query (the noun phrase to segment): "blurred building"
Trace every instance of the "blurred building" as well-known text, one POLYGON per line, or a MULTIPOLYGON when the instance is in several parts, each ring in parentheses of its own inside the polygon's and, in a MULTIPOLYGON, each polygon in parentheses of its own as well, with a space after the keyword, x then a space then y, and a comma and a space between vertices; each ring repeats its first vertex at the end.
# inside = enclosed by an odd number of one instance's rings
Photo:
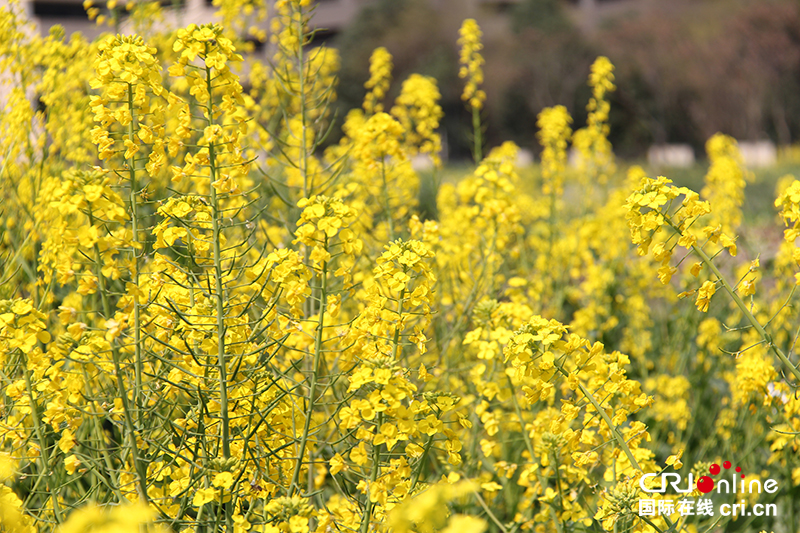
POLYGON ((89 20, 82 0, 24 0, 20 3, 24 6, 27 15, 36 25, 42 35, 46 35, 53 25, 62 25, 68 35, 79 31, 88 38, 92 38, 98 36, 102 31, 94 22, 89 20))
MULTIPOLYGON (((89 20, 82 0, 28 0, 22 2, 30 19, 34 21, 42 34, 46 35, 52 26, 59 25, 65 28, 67 35, 78 31, 90 38, 95 37, 107 29, 98 28, 94 21, 89 20)), ((363 6, 375 0, 317 0, 318 4, 314 18, 315 25, 333 34, 341 30, 355 18, 363 6)), ((179 20, 183 26, 192 23, 206 23, 214 19, 213 15, 216 10, 211 0, 161 0, 162 5, 173 20, 179 20)), ((106 0, 96 0, 95 5, 102 8, 106 0)), ((324 39, 329 35, 325 32, 320 32, 319 38, 324 39)), ((125 0, 120 0, 120 5, 124 5, 125 0)))
MULTIPOLYGON (((27 14, 36 24, 42 34, 47 34, 50 28, 57 24, 63 26, 68 34, 80 32, 90 39, 105 31, 89 19, 83 5, 83 0, 23 0, 27 14)), ((427 0, 436 7, 456 13, 462 18, 473 17, 480 19, 481 24, 489 24, 497 29, 508 24, 508 14, 513 6, 525 0, 427 0)), ((580 27, 590 31, 604 18, 622 15, 633 10, 639 10, 655 0, 563 0, 580 27)), ((317 7, 314 17, 314 25, 322 30, 317 35, 318 40, 324 40, 335 35, 353 21, 363 7, 376 0, 317 0, 317 7)), ((162 4, 182 26, 191 23, 205 23, 213 20, 214 7, 211 0, 161 0, 162 4)), ((99 0, 95 3, 100 7, 106 2, 99 0)))

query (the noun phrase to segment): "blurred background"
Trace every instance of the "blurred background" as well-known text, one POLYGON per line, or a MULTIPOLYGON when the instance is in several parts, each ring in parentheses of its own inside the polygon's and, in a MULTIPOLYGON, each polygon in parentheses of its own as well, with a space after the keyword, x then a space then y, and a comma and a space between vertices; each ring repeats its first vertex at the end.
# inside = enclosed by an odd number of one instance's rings
MULTIPOLYGON (((611 139, 618 157, 643 158, 657 146, 680 144, 701 159, 705 140, 719 131, 768 152, 766 158, 800 140, 800 0, 318 0, 314 23, 319 30, 315 42, 340 49, 342 62, 339 98, 340 118, 347 109, 360 106, 368 73, 368 58, 373 49, 383 45, 394 55, 394 92, 399 91, 401 81, 415 71, 438 79, 445 113, 443 128, 450 161, 470 158, 470 117, 461 100, 462 80, 458 79, 457 30, 464 18, 476 18, 483 30, 487 101, 484 116, 488 146, 509 139, 537 154, 535 117, 543 107, 563 103, 575 118, 575 128, 584 124, 589 91, 586 84, 590 63, 599 55, 607 55, 616 66, 617 90, 612 96, 611 139)), ((25 7, 44 33, 55 23, 90 36, 101 32, 87 17, 82 0, 28 0, 25 7)), ((215 9, 210 0, 165 0, 164 5, 183 12, 183 22, 207 22, 215 9)), ((680 154, 654 155, 679 160, 680 154)), ((255 46, 255 53, 266 53, 264 46, 255 46)))

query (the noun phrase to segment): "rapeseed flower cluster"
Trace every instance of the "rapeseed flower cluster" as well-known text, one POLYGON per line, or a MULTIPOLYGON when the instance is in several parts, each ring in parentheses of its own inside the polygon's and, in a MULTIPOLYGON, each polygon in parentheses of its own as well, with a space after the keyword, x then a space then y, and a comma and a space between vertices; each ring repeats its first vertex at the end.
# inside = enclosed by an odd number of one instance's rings
POLYGON ((482 127, 480 114, 486 99, 486 93, 480 87, 484 80, 483 68, 484 60, 481 52, 483 45, 481 41, 482 33, 475 19, 465 19, 459 31, 460 61, 459 77, 466 80, 461 98, 467 105, 471 109, 474 141, 474 157, 477 164, 483 157, 482 127))
POLYGON ((567 162, 567 147, 572 135, 570 124, 572 120, 565 106, 556 106, 551 108, 546 108, 538 115, 537 126, 539 130, 538 137, 543 149, 541 157, 542 167, 543 193, 548 195, 553 194, 557 197, 563 196, 563 180, 567 162))
POLYGON ((607 96, 617 88, 614 84, 613 65, 608 58, 601 56, 592 64, 589 84, 592 89, 592 96, 586 108, 588 113, 587 123, 585 127, 574 132, 573 145, 580 155, 580 170, 589 185, 595 182, 604 183, 615 170, 614 157, 611 146, 608 140, 610 103, 607 96))
POLYGON ((392 56, 385 47, 378 47, 373 52, 370 58, 370 77, 364 85, 369 92, 366 94, 363 106, 364 110, 367 115, 382 112, 384 108, 382 103, 390 87, 393 66, 392 61, 392 56))
POLYGON ((482 33, 475 19, 466 19, 459 30, 459 43, 461 47, 460 60, 461 65, 459 76, 467 81, 461 98, 472 108, 480 111, 487 96, 479 87, 483 82, 483 68, 484 60, 481 54, 483 46, 481 42, 482 33))
MULTIPOLYGON (((339 144, 324 143, 333 121, 339 55, 324 46, 311 48, 313 4, 307 0, 280 0, 271 7, 271 63, 250 62, 243 79, 242 35, 266 38, 253 24, 267 14, 263 5, 244 0, 214 0, 224 23, 155 30, 161 8, 143 3, 107 6, 116 24, 124 6, 141 35, 104 36, 94 43, 26 31, 18 4, 0 7, 0 62, 9 90, 0 115, 0 222, 0 529, 16 532, 140 531, 484 533, 609 531, 692 532, 717 527, 744 532, 745 521, 668 512, 650 519, 639 514, 642 475, 664 471, 697 474, 712 462, 735 457, 751 477, 775 477, 782 489, 774 496, 789 516, 799 471, 800 403, 794 395, 797 306, 789 305, 799 278, 800 181, 782 179, 775 204, 787 228, 774 260, 762 261, 738 243, 747 176, 734 140, 718 134, 707 143, 711 166, 700 194, 634 167, 618 176, 608 135, 614 65, 600 57, 589 72, 589 123, 576 131, 564 106, 543 110, 538 120, 542 176, 517 167, 518 147, 508 141, 483 153, 481 31, 472 19, 460 31, 464 99, 472 113, 476 163, 463 179, 437 187, 434 214, 419 210, 420 176, 410 162, 422 154, 440 166, 441 95, 434 78, 413 74, 392 93, 392 57, 384 48, 373 53, 364 104, 346 115, 339 144), (570 148, 580 153, 577 169, 567 162, 570 148)), ((778 527, 784 516, 757 524, 778 527)))

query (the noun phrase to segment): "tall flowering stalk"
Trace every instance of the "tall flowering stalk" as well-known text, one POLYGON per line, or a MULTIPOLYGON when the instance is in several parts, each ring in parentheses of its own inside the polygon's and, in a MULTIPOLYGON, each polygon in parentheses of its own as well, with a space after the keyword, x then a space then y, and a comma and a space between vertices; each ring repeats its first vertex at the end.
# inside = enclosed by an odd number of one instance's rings
POLYGON ((323 371, 321 365, 329 351, 324 345, 332 328, 326 321, 335 319, 339 313, 341 297, 333 283, 335 277, 342 278, 346 285, 351 277, 347 270, 353 265, 362 245, 360 240, 356 239, 350 227, 357 215, 355 211, 343 203, 340 199, 321 196, 314 196, 297 203, 303 209, 298 225, 296 241, 307 246, 311 269, 319 283, 317 315, 314 326, 312 351, 313 355, 307 378, 309 383, 307 396, 303 398, 303 426, 297 441, 297 460, 294 466, 287 494, 293 496, 301 492, 300 472, 306 467, 308 474, 307 492, 312 490, 314 475, 314 465, 313 456, 322 444, 311 435, 313 418, 317 411, 320 384, 323 378, 323 371), (334 253, 338 256, 335 260, 334 253))
MULTIPOLYGON (((218 452, 226 466, 232 455, 231 416, 229 402, 233 353, 230 346, 230 318, 233 311, 230 306, 233 298, 232 284, 240 270, 233 256, 226 249, 224 213, 236 207, 236 196, 240 193, 239 182, 247 173, 247 164, 242 156, 239 138, 244 117, 237 113, 242 102, 242 90, 237 77, 230 71, 230 63, 241 60, 230 40, 223 35, 221 27, 214 25, 188 27, 179 31, 173 49, 181 55, 169 72, 175 76, 185 75, 201 111, 202 135, 197 142, 198 150, 195 159, 199 164, 197 172, 207 180, 203 188, 207 192, 208 206, 206 224, 200 224, 211 230, 204 246, 210 245, 207 283, 211 286, 205 296, 209 301, 213 327, 212 344, 202 345, 202 349, 216 358, 219 410, 218 452)), ((234 510, 230 502, 224 505, 224 515, 228 528, 232 525, 234 510)), ((195 499, 202 513, 206 509, 205 495, 195 499)), ((231 485, 215 478, 211 482, 226 489, 231 485)))
POLYGON ((538 131, 537 136, 543 148, 541 156, 542 193, 550 198, 549 213, 550 235, 550 255, 552 255, 552 247, 555 238, 557 203, 563 195, 564 174, 566 170, 568 144, 572 134, 570 125, 572 120, 565 106, 556 106, 542 110, 538 116, 537 123, 538 131))
POLYGON ((272 59, 272 75, 268 82, 273 88, 277 101, 275 112, 282 119, 270 133, 274 140, 282 146, 274 161, 286 172, 285 184, 289 186, 295 202, 321 192, 321 188, 330 180, 333 169, 320 163, 315 155, 330 126, 327 121, 332 102, 336 99, 335 82, 339 62, 338 53, 334 50, 323 46, 313 49, 306 48, 312 36, 309 21, 314 8, 309 0, 279 0, 275 5, 276 14, 271 23, 273 32, 271 40, 277 50, 272 59))
POLYGON ((591 187, 596 183, 601 185, 607 182, 609 176, 615 172, 614 156, 610 142, 608 141, 610 104, 608 97, 616 88, 614 84, 614 67, 607 57, 601 56, 592 64, 589 79, 589 85, 592 90, 592 97, 587 105, 588 116, 586 126, 576 131, 573 136, 573 145, 580 155, 580 168, 582 183, 591 187))
POLYGON ((459 30, 460 60, 461 67, 459 71, 459 77, 467 81, 462 94, 462 100, 466 102, 472 113, 472 119, 474 142, 474 158, 477 164, 483 159, 483 148, 482 129, 480 113, 486 98, 485 92, 478 87, 484 82, 483 68, 484 60, 480 52, 483 47, 481 41, 482 33, 475 19, 466 19, 459 30))
POLYGON ((744 163, 735 140, 729 136, 718 133, 711 137, 706 143, 706 150, 710 162, 710 166, 705 178, 705 185, 700 194, 716 207, 712 214, 708 225, 719 225, 722 232, 732 234, 742 222, 741 208, 744 200, 744 190, 750 174, 744 167, 744 163))
POLYGON ((370 77, 364 85, 368 92, 365 96, 363 104, 363 108, 366 115, 370 115, 384 111, 383 101, 387 94, 391 83, 391 77, 393 65, 391 55, 385 47, 379 47, 374 50, 370 58, 370 77))
MULTIPOLYGON (((92 139, 98 146, 101 159, 121 158, 127 174, 132 231, 132 256, 130 278, 133 287, 139 287, 140 256, 143 246, 140 231, 139 199, 140 189, 138 170, 143 157, 137 155, 146 144, 152 144, 162 127, 157 121, 163 120, 163 105, 159 98, 164 92, 161 82, 160 66, 154 56, 155 49, 148 47, 140 37, 127 37, 117 36, 102 43, 95 67, 97 76, 92 83, 92 87, 102 89, 102 95, 92 97, 91 104, 97 126, 92 131, 92 139), (150 125, 143 124, 140 115, 146 116, 150 125), (119 132, 110 127, 116 124, 123 129, 119 132)), ((135 292, 131 300, 134 361, 134 378, 133 389, 136 425, 141 427, 143 419, 143 357, 141 333, 142 329, 139 299, 135 292)), ((147 500, 144 466, 139 461, 132 410, 128 405, 127 390, 118 355, 115 348, 115 369, 126 415, 126 425, 131 439, 131 453, 139 480, 140 499, 147 500)), ((158 141, 148 157, 147 172, 155 175, 163 164, 163 143, 158 141)), ((100 291, 107 320, 111 320, 111 310, 108 298, 109 291, 100 275, 100 291)))
POLYGON ((390 112, 400 123, 403 128, 403 142, 407 148, 408 155, 412 157, 418 154, 427 154, 431 159, 435 168, 441 167, 441 137, 437 132, 443 112, 439 103, 441 96, 434 78, 413 74, 402 83, 401 90, 390 112))

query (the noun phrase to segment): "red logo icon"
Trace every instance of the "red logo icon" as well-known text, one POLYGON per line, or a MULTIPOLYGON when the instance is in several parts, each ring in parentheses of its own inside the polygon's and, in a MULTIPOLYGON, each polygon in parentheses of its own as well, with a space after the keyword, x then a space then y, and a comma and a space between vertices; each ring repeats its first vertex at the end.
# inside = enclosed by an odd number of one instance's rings
MULTIPOLYGON (((698 490, 703 493, 710 493, 714 488, 715 484, 713 479, 708 476, 703 476, 698 479, 696 486, 698 490)), ((712 464, 709 468, 709 473, 712 475, 718 475, 721 471, 719 464, 712 464)), ((724 461, 722 466, 725 470, 729 470, 732 465, 730 461, 724 461)), ((742 471, 741 467, 736 467, 735 470, 738 474, 742 471)), ((745 474, 741 474, 741 478, 745 479, 745 474)))

